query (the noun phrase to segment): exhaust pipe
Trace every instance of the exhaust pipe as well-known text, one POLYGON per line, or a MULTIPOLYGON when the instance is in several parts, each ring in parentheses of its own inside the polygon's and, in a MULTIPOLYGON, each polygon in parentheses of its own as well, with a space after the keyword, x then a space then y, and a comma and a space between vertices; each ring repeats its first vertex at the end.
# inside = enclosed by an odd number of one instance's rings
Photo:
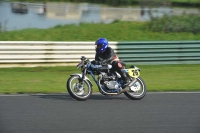
POLYGON ((131 84, 130 82, 124 89, 120 89, 122 90, 116 95, 118 95, 127 91, 128 91, 131 86, 137 82, 137 81, 136 77, 132 82, 131 80, 131 84))

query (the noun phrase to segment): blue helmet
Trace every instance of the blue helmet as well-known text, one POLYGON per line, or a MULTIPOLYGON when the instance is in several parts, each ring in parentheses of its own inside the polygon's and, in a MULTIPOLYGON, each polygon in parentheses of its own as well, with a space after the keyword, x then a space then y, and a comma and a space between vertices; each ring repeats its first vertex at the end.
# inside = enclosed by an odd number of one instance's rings
POLYGON ((96 51, 97 53, 101 53, 106 50, 108 46, 108 42, 106 38, 99 38, 95 43, 96 51))

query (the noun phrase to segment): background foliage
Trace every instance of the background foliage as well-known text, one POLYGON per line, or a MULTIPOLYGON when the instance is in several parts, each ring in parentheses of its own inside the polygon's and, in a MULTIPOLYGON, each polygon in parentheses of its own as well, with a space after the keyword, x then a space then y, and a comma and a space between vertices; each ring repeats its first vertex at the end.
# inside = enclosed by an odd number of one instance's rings
MULTIPOLYGON (((0 41, 55 41, 93 41, 98 38, 101 37, 106 37, 108 40, 113 41, 148 41, 179 40, 199 40, 200 38, 200 33, 193 34, 195 33, 192 32, 188 32, 190 31, 185 32, 181 31, 182 32, 165 32, 162 30, 164 25, 162 27, 162 21, 157 22, 153 22, 153 25, 161 25, 159 26, 161 30, 156 30, 158 29, 151 28, 151 24, 149 27, 149 23, 145 22, 127 22, 115 21, 115 22, 108 24, 94 24, 82 23, 79 25, 59 25, 55 27, 47 29, 28 29, 5 32, 0 32, 0 41)), ((177 28, 175 27, 171 27, 175 29, 177 28)))
POLYGON ((200 15, 188 14, 184 14, 186 15, 176 16, 171 16, 167 15, 163 17, 159 18, 153 18, 147 25, 150 30, 153 31, 159 32, 159 31, 163 32, 162 31, 167 33, 172 32, 190 32, 196 34, 196 33, 200 33, 200 15))
POLYGON ((166 4, 170 3, 173 6, 200 6, 200 1, 198 0, 41 0, 43 1, 39 0, 10 0, 13 1, 21 1, 26 2, 24 1, 35 2, 45 2, 49 1, 60 2, 82 2, 97 3, 101 3, 110 5, 115 6, 129 5, 142 4, 142 5, 144 4, 154 6, 158 6, 168 3, 166 4))

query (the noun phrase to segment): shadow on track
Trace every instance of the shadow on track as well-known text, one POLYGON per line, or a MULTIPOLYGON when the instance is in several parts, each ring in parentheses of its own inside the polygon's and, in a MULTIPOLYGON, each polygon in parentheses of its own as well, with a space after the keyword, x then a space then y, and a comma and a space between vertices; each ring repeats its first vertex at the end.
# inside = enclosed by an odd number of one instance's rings
MULTIPOLYGON (((30 96, 35 96, 41 98, 47 99, 62 100, 73 101, 77 101, 77 100, 73 98, 68 94, 43 94, 39 95, 32 95, 30 96)), ((123 95, 117 96, 106 96, 99 94, 94 94, 90 96, 87 100, 129 100, 128 98, 123 95)))

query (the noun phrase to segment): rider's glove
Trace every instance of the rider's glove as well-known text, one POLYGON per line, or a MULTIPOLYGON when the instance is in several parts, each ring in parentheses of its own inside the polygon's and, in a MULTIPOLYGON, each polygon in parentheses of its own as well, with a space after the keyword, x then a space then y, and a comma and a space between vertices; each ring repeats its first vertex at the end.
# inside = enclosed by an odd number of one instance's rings
POLYGON ((91 63, 94 65, 105 65, 107 61, 106 60, 100 61, 93 60, 91 63))
POLYGON ((107 60, 103 60, 99 62, 101 66, 102 65, 106 65, 107 64, 107 60))
POLYGON ((100 64, 99 61, 93 60, 91 63, 94 65, 99 65, 100 64))

